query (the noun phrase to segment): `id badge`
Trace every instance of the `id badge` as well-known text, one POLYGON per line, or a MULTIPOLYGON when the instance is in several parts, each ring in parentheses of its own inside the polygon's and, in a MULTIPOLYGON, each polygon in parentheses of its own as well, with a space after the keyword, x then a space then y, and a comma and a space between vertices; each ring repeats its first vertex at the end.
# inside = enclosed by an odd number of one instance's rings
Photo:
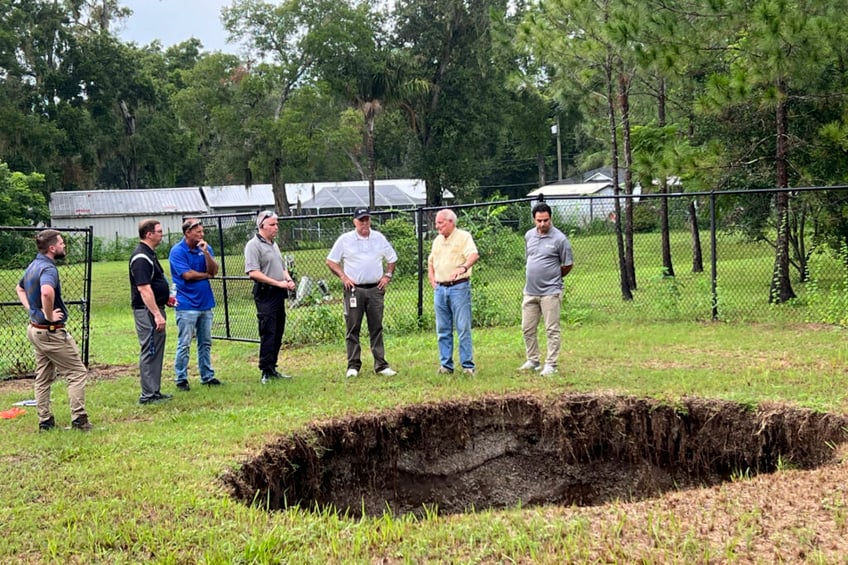
POLYGON ((355 295, 353 294, 351 294, 349 302, 350 307, 352 308, 356 308, 357 306, 357 300, 355 295))

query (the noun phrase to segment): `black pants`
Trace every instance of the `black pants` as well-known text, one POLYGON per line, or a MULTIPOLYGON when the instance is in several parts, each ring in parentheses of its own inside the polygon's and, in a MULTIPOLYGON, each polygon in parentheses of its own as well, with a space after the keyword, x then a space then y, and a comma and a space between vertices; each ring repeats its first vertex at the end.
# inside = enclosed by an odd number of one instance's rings
POLYGON ((287 295, 287 290, 262 284, 255 284, 254 289, 254 300, 256 304, 260 342, 258 367, 264 372, 273 372, 276 368, 285 328, 286 317, 285 302, 287 295))
POLYGON ((384 291, 372 285, 368 288, 360 286, 355 288, 354 293, 358 302, 355 308, 350 306, 350 300, 351 292, 346 289, 344 293, 344 314, 346 326, 346 349, 348 368, 359 371, 362 365, 360 357, 361 352, 360 333, 363 317, 367 317, 367 323, 371 350, 374 361, 374 369, 378 372, 390 366, 386 360, 383 336, 384 291))

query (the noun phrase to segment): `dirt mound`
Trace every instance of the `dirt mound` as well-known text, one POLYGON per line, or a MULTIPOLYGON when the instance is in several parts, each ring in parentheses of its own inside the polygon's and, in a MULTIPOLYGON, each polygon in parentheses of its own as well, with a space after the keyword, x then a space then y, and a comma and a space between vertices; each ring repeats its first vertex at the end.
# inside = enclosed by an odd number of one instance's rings
POLYGON ((312 508, 334 507, 353 516, 382 514, 389 507, 394 513, 420 513, 433 506, 442 514, 523 504, 597 505, 616 500, 641 500, 674 489, 713 485, 731 478, 771 472, 780 467, 810 469, 832 460, 834 447, 845 440, 846 417, 780 406, 753 407, 727 402, 693 398, 683 399, 673 405, 656 400, 608 395, 582 394, 546 399, 529 396, 511 396, 410 406, 388 412, 320 424, 266 446, 257 456, 222 478, 234 497, 274 509, 296 504, 312 508))

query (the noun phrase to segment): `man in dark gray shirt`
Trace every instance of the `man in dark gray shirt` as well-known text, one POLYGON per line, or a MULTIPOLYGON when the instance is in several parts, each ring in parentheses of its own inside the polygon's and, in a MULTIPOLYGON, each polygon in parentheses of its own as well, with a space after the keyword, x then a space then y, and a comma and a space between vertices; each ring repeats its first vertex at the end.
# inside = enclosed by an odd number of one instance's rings
POLYGON ((543 376, 549 376, 556 373, 560 348, 560 315, 563 287, 563 278, 571 271, 573 264, 571 245, 566 235, 552 225, 552 211, 547 203, 541 202, 533 208, 532 213, 536 227, 525 233, 526 253, 526 282, 522 307, 522 328, 526 351, 526 361, 518 370, 523 371, 536 370, 543 376), (544 320, 547 342, 547 356, 543 367, 541 363, 537 335, 537 330, 540 320, 544 320))

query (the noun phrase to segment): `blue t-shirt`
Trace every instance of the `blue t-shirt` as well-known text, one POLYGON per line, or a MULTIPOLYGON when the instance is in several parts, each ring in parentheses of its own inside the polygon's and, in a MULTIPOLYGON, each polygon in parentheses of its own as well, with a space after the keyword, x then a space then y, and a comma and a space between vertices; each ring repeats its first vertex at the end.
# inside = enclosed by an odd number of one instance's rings
MULTIPOLYGON (((216 304, 209 280, 186 281, 182 275, 191 270, 199 272, 207 272, 205 256, 199 248, 190 249, 184 239, 170 250, 169 257, 170 269, 173 283, 175 284, 177 292, 176 298, 178 303, 176 310, 211 310, 216 304)), ((214 258, 212 247, 208 245, 207 249, 214 258)))

